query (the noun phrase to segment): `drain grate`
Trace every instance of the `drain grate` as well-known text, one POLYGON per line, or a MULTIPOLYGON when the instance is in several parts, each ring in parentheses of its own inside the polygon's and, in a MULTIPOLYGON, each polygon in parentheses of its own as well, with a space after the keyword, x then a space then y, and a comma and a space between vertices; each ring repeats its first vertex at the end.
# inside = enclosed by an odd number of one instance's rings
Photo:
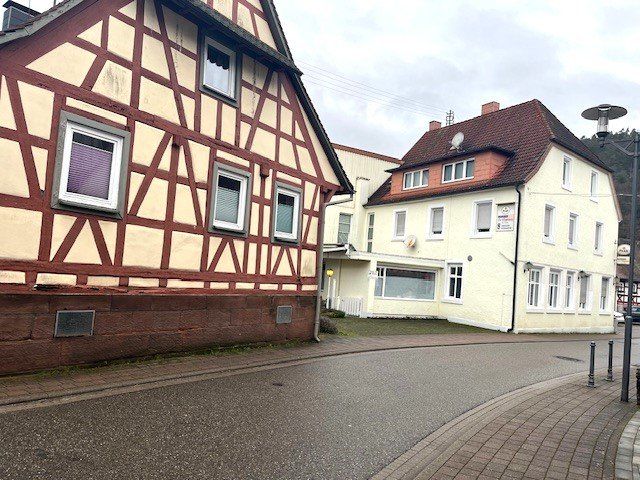
POLYGON ((558 356, 553 357, 564 361, 565 361, 577 363, 584 363, 584 361, 583 360, 571 357, 559 356, 558 356))

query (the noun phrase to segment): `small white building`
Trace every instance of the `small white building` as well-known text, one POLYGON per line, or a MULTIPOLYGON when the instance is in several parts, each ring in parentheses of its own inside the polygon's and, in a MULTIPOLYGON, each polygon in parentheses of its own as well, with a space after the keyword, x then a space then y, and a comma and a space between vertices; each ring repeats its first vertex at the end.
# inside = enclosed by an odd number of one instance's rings
POLYGON ((327 207, 324 256, 325 260, 324 296, 337 307, 361 317, 433 317, 502 331, 531 332, 613 332, 614 324, 617 230, 621 218, 610 170, 537 99, 501 110, 496 102, 484 105, 481 116, 445 128, 433 121, 429 129, 399 163, 382 161, 373 153, 366 158, 352 158, 350 152, 337 148, 340 159, 356 190, 354 197, 327 207), (377 190, 377 173, 355 174, 365 164, 385 172, 386 178, 377 190), (333 278, 326 277, 326 270, 333 270, 333 278))

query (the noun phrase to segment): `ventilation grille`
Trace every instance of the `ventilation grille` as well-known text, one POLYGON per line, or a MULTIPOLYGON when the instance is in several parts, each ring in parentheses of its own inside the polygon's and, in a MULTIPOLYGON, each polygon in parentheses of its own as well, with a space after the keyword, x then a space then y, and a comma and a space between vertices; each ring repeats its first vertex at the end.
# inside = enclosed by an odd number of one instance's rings
POLYGON ((288 324, 292 323, 292 316, 293 306, 278 306, 277 311, 276 324, 288 324))
POLYGON ((57 338, 77 337, 92 336, 94 327, 95 311, 58 311, 56 317, 56 323, 54 336, 57 338))

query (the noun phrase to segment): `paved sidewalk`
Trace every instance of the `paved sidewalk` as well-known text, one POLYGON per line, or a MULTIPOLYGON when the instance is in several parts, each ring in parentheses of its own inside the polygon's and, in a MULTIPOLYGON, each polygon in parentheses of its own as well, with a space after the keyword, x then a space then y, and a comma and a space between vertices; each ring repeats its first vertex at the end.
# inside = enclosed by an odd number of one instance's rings
POLYGON ((616 458, 616 478, 627 480, 640 480, 640 410, 633 417, 626 427, 623 432, 618 446, 618 450, 616 458))
POLYGON ((265 348, 252 350, 236 355, 226 354, 176 357, 159 360, 135 362, 128 364, 76 370, 60 373, 0 377, 0 406, 12 405, 49 399, 133 387, 140 389, 154 388, 172 380, 188 381, 196 380, 205 375, 234 371, 345 354, 380 350, 475 344, 584 341, 592 340, 605 341, 611 338, 618 339, 622 337, 614 335, 521 335, 494 333, 452 334, 350 338, 346 337, 331 338, 319 343, 310 343, 288 348, 265 348))
POLYGON ((375 476, 373 480, 394 479, 517 479, 615 479, 617 443, 625 427, 636 411, 635 398, 627 405, 619 401, 621 381, 611 383, 604 381, 605 373, 601 371, 597 377, 597 388, 588 388, 586 374, 571 375, 524 388, 497 398, 468 412, 434 432, 375 476))

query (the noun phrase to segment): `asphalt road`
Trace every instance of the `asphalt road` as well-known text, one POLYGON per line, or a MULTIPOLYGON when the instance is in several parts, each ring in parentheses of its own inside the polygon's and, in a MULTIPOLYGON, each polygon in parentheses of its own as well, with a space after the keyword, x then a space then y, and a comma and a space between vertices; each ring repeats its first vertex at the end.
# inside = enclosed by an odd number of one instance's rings
MULTIPOLYGON (((363 479, 371 476, 437 428, 466 411, 493 398, 526 385, 588 369, 588 344, 584 342, 443 347, 361 354, 326 359, 302 365, 187 384, 88 401, 0 415, 0 479, 279 479, 363 479)), ((606 368, 606 341, 600 341, 597 368, 606 368)))

